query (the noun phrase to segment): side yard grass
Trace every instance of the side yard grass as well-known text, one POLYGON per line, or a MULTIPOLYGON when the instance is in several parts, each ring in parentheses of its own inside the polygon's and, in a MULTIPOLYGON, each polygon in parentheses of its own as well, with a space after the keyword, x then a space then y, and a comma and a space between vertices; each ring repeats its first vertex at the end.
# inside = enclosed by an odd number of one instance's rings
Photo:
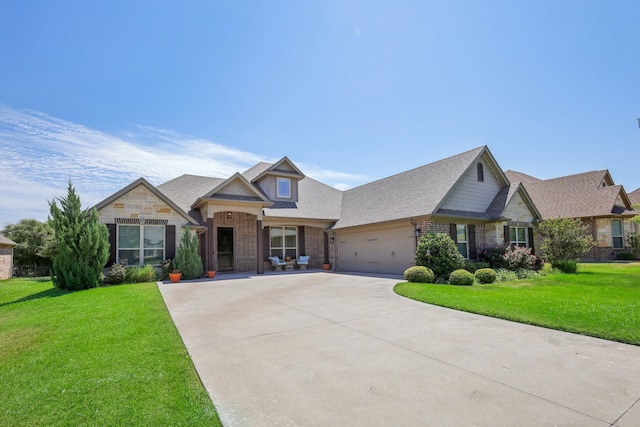
POLYGON ((57 290, 50 281, 14 279, 0 282, 0 383, 2 387, 0 403, 0 426, 54 426, 59 425, 126 426, 216 426, 221 425, 214 407, 199 379, 155 283, 115 286, 71 293, 57 290))
POLYGON ((552 274, 534 279, 481 285, 465 286, 407 283, 398 283, 393 290, 400 295, 431 304, 484 315, 631 344, 640 345, 640 263, 631 263, 579 264, 578 274, 552 274))

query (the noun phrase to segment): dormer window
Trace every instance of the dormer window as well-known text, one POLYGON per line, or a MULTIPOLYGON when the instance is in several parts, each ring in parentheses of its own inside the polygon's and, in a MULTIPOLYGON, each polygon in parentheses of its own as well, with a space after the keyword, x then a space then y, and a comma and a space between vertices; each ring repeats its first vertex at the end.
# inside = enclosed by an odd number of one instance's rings
POLYGON ((277 178, 277 197, 282 198, 291 198, 291 180, 288 178, 279 178, 281 177, 277 178))

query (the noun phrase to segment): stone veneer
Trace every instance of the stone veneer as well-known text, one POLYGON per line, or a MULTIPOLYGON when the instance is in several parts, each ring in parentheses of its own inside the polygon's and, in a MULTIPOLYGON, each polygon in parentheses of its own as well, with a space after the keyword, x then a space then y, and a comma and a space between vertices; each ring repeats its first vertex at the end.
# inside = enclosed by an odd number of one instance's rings
POLYGON ((0 280, 4 280, 8 279, 12 277, 13 269, 13 246, 8 246, 2 245, 0 248, 0 280))

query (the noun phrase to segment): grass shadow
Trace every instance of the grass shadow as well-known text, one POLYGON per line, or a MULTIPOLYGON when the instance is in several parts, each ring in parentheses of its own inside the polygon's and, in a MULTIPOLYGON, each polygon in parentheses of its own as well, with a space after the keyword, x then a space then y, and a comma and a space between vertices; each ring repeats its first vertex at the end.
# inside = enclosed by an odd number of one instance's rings
POLYGON ((2 307, 18 303, 32 300, 36 300, 44 298, 51 298, 69 294, 71 292, 62 290, 54 287, 49 289, 33 294, 20 298, 16 300, 3 303, 0 303, 0 307, 2 307))

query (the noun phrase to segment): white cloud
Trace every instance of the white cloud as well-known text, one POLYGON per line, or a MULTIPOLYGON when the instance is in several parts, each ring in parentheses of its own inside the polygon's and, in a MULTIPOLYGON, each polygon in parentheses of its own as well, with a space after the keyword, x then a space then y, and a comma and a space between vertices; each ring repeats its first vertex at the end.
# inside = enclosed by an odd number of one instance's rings
MULTIPOLYGON (((17 110, 0 104, 0 178, 3 184, 0 188, 0 227, 7 223, 14 223, 24 218, 46 219, 49 211, 48 201, 66 195, 68 181, 72 182, 85 207, 94 205, 139 177, 146 177, 154 186, 185 173, 225 178, 238 171, 243 171, 261 161, 273 162, 279 159, 269 159, 203 139, 189 137, 173 131, 140 125, 119 135, 110 134, 49 116, 33 110, 17 110)), ((342 190, 368 181, 368 177, 323 169, 314 165, 297 164, 304 173, 315 179, 342 190)))

